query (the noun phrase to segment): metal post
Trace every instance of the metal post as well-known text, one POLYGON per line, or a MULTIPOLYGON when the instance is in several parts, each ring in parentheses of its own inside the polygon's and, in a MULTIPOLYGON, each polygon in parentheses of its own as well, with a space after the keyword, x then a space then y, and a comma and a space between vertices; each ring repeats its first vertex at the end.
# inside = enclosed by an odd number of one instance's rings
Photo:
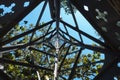
MULTIPOLYGON (((0 70, 3 70, 4 68, 4 66, 1 62, 0 64, 0 70)), ((0 58, 2 58, 3 57, 3 53, 0 53, 0 58)))
POLYGON ((57 80, 58 72, 58 62, 59 54, 58 56, 59 50, 59 42, 58 37, 55 43, 56 53, 55 62, 54 75, 54 80, 57 80))
POLYGON ((38 80, 42 80, 41 79, 40 75, 38 71, 36 71, 38 79, 38 80))

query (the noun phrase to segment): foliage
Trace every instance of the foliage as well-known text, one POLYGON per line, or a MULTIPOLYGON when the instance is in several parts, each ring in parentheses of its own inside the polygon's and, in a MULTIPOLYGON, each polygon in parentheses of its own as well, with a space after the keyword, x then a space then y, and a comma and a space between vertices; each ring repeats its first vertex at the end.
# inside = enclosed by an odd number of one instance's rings
MULTIPOLYGON (((35 64, 39 65, 43 67, 47 67, 51 69, 54 69, 54 58, 47 55, 41 53, 34 50, 30 50, 27 48, 23 49, 20 49, 14 50, 10 52, 6 52, 3 56, 3 58, 7 58, 8 59, 17 61, 31 64, 35 64)), ((76 72, 74 76, 74 78, 81 78, 83 80, 90 80, 91 76, 96 76, 94 75, 98 74, 99 70, 102 66, 102 64, 91 64, 88 63, 90 63, 101 60, 100 58, 101 56, 99 52, 92 52, 95 54, 82 54, 79 59, 77 67, 78 66, 82 65, 86 65, 87 66, 78 67, 76 68, 76 72), (86 64, 90 64, 89 65, 88 65, 86 64)), ((52 79, 53 77, 53 72, 49 72, 44 70, 37 70, 33 68, 30 68, 16 65, 8 64, 4 64, 5 68, 4 69, 7 73, 8 74, 14 79, 12 80, 37 80, 37 76, 36 71, 39 71, 41 78, 45 79, 46 76, 52 79)), ((74 53, 73 53, 67 56, 66 57, 66 58, 61 69, 63 71, 58 74, 62 76, 67 76, 69 75, 71 71, 70 71, 72 67, 74 63, 77 56, 78 52, 74 53), (70 69, 70 70, 66 70, 69 69, 70 69)), ((15 28, 14 28, 7 34, 5 38, 9 39, 19 34, 29 30, 32 29, 33 26, 29 26, 31 27, 30 29, 28 26, 24 26, 16 25, 15 28)), ((22 38, 12 42, 8 45, 14 45, 28 43, 31 35, 27 35, 22 38)), ((46 52, 50 53, 55 54, 55 49, 51 50, 49 47, 48 50, 46 46, 42 44, 38 44, 38 45, 33 46, 38 49, 41 49, 46 52)), ((47 25, 46 27, 39 30, 38 29, 38 34, 35 33, 33 40, 45 34, 47 30, 47 25), (39 34, 41 35, 38 35, 39 34)), ((68 46, 67 46, 61 49, 63 53, 59 56, 60 58, 60 59, 59 66, 62 60, 64 55, 65 55, 68 48, 68 46)), ((79 47, 75 46, 72 46, 69 51, 69 53, 79 50, 79 47)))
MULTIPOLYGON (((62 0, 61 5, 61 7, 65 10, 66 14, 71 14, 70 6, 67 0, 62 0)), ((71 5, 74 13, 75 11, 76 13, 76 9, 74 5, 71 5)))
MULTIPOLYGON (((4 58, 16 61, 25 63, 38 65, 42 67, 51 68, 49 69, 54 69, 54 64, 55 62, 54 57, 49 56, 40 52, 33 50, 29 50, 27 46, 26 48, 13 50, 9 52, 5 52, 3 55, 3 59, 4 58)), ((78 64, 76 69, 74 70, 76 71, 74 77, 72 78, 79 78, 83 80, 91 80, 91 76, 93 77, 98 74, 99 70, 102 66, 102 64, 91 64, 89 63, 95 62, 100 60, 101 56, 99 52, 94 52, 92 53, 86 54, 82 54, 79 58, 78 64)), ((12 77, 13 80, 36 80, 38 79, 36 71, 38 71, 42 80, 45 80, 46 77, 52 79, 53 79, 53 72, 51 72, 39 69, 40 70, 33 69, 35 68, 30 68, 17 65, 8 64, 4 64, 4 70, 8 75, 12 77)), ((65 60, 60 70, 62 71, 60 73, 59 71, 59 76, 66 77, 68 77, 71 72, 71 70, 73 66, 78 53, 79 52, 73 52, 79 50, 80 47, 76 46, 73 45, 68 52, 72 54, 67 55, 65 60), (71 53, 72 52, 74 53, 71 53)), ((45 27, 34 32, 33 38, 31 39, 31 37, 32 34, 27 35, 8 44, 5 46, 13 46, 15 45, 29 43, 30 39, 32 40, 31 41, 36 39, 45 34, 46 34, 47 30, 48 30, 48 26, 45 27)), ((13 38, 13 37, 18 35, 22 33, 32 29, 35 26, 32 24, 28 25, 26 20, 25 22, 24 20, 24 25, 20 25, 18 24, 5 36, 4 37, 3 41, 13 38)), ((38 44, 31 47, 33 47, 39 50, 41 50, 48 53, 56 55, 55 54, 55 49, 52 49, 48 47, 42 43, 40 44, 38 44)), ((68 47, 71 44, 65 44, 67 45, 63 48, 59 50, 63 52, 59 55, 59 67, 67 51, 68 47)), ((70 8, 68 8, 69 5, 66 0, 62 0, 61 7, 64 8, 64 9, 67 14, 69 14, 71 13, 70 8)), ((73 11, 74 11, 75 13, 76 9, 72 4, 73 11)), ((45 24, 43 23, 39 24, 41 25, 45 24)), ((44 37, 45 40, 48 37, 44 37)), ((59 77, 59 80, 61 80, 61 77, 59 77)), ((42 39, 39 40, 43 40, 43 37, 42 39)))
MULTIPOLYGON (((20 49, 9 51, 11 52, 6 52, 3 54, 3 58, 9 59, 12 60, 21 62, 30 64, 34 64, 33 63, 37 65, 37 64, 41 64, 39 65, 43 66, 47 63, 44 62, 47 62, 43 59, 47 56, 46 55, 42 55, 42 54, 38 52, 33 50, 29 50, 28 48, 23 48, 25 49, 20 49), (34 58, 34 62, 33 60, 34 58)), ((11 76, 13 80, 37 80, 36 70, 34 69, 35 68, 30 68, 16 65, 8 64, 4 64, 5 73, 6 72, 11 76)), ((7 40, 13 38, 13 37, 18 35, 29 30, 33 28, 33 25, 31 24, 30 23, 29 27, 25 24, 24 26, 18 25, 17 25, 10 31, 9 32, 4 38, 4 40, 7 40)), ((15 45, 29 43, 31 35, 30 33, 29 35, 27 35, 10 43, 9 46, 11 45, 15 45)), ((48 27, 46 26, 43 30, 43 28, 37 32, 37 35, 35 31, 35 33, 32 40, 36 39, 41 36, 45 34, 47 30, 48 27)), ((46 71, 41 70, 37 70, 37 71, 41 72, 40 75, 41 75, 46 71)), ((41 44, 39 44, 35 47, 38 48, 39 48, 43 45, 41 44)), ((44 24, 43 22, 41 25, 44 24)), ((46 73, 47 75, 47 72, 46 73)))

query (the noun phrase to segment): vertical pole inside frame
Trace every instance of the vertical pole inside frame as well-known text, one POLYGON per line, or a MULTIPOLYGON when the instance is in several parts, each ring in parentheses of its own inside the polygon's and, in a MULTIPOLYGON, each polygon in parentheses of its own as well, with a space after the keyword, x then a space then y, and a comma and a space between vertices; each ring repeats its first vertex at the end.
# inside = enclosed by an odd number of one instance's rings
POLYGON ((58 65, 59 53, 59 39, 58 36, 55 42, 56 53, 55 62, 54 75, 54 80, 57 80, 58 74, 58 65))

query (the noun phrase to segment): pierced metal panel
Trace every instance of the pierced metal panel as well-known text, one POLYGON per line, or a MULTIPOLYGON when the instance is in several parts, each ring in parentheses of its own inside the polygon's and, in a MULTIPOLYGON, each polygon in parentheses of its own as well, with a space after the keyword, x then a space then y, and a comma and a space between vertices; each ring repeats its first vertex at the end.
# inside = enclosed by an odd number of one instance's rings
POLYGON ((4 34, 2 35, 0 35, 0 39, 5 34, 15 25, 22 19, 33 9, 43 0, 35 1, 37 0, 21 0, 23 1, 17 0, 1 0, 0 3, 0 34, 4 34))
POLYGON ((107 44, 108 45, 114 50, 117 50, 115 49, 119 50, 120 42, 119 38, 120 30, 119 23, 120 17, 118 13, 119 11, 119 9, 118 9, 120 6, 118 6, 119 2, 118 0, 114 1, 104 0, 105 1, 101 0, 94 0, 92 3, 88 0, 82 1, 84 0, 78 1, 73 2, 73 0, 70 1, 74 4, 75 4, 75 5, 79 10, 89 21, 93 26, 105 40, 105 41, 107 44), (85 8, 87 7, 87 9, 89 9, 87 12, 85 8), (112 5, 111 7, 111 3, 113 5, 114 3, 114 8, 112 5))
MULTIPOLYGON (((6 33, 10 30, 31 11, 39 4, 44 0, 22 0, 23 1, 17 0, 1 0, 0 3, 0 35, 0 47, 0 54, 18 50, 23 50, 23 53, 27 53, 28 54, 33 52, 36 55, 34 52, 39 52, 42 56, 39 62, 35 62, 32 54, 31 60, 32 61, 28 63, 24 63, 0 58, 0 62, 16 65, 18 65, 39 69, 44 70, 52 73, 54 71, 56 72, 54 80, 57 80, 58 77, 63 78, 61 79, 67 80, 65 79, 71 80, 73 79, 75 75, 80 75, 79 71, 77 74, 76 68, 77 69, 81 69, 89 65, 94 65, 101 62, 105 64, 103 66, 102 68, 94 79, 95 80, 113 80, 115 76, 119 76, 120 74, 120 69, 118 65, 120 60, 119 58, 120 54, 119 55, 120 47, 120 7, 119 5, 120 1, 114 0, 116 1, 110 0, 92 0, 92 2, 89 0, 66 0, 67 6, 68 6, 74 22, 75 26, 72 25, 66 21, 63 20, 60 16, 60 1, 54 0, 45 0, 37 22, 33 28, 10 38, 5 39, 2 37, 5 37, 6 33), (89 34, 85 32, 80 29, 73 11, 73 5, 81 12, 97 31, 102 37, 105 41, 106 42, 103 42, 95 38, 89 34), (78 65, 81 64, 79 60, 82 53, 85 49, 88 49, 94 52, 99 52, 104 54, 105 56, 105 60, 102 60, 94 62, 88 62, 88 64, 82 65, 78 65), (39 25, 39 23, 43 15, 47 3, 48 3, 50 11, 50 15, 52 20, 41 25, 39 25), (91 45, 84 43, 83 37, 81 36, 84 36, 100 45, 100 46, 95 45, 91 45), (76 56, 72 55, 74 59, 71 64, 70 62, 68 66, 66 69, 64 63, 71 54, 76 54, 76 56), (20 38, 22 38, 27 35, 29 38, 29 42, 20 44, 20 38), (41 32, 40 34, 37 38, 33 39, 33 38, 35 34, 39 30, 45 32, 42 34, 41 32), (76 39, 74 35, 69 31, 70 29, 74 31, 78 35, 79 39, 76 39), (54 45, 56 42, 56 37, 60 44, 61 44, 59 48, 54 45), (56 57, 57 61, 58 62, 54 61, 50 62, 51 57, 52 59, 56 57), (55 67, 55 71, 54 69, 54 62, 57 66, 57 72, 55 67), (15 44, 10 44, 15 41, 17 40, 19 41, 15 44), (66 73, 67 71, 67 75, 68 79, 63 76, 66 75, 65 71, 66 73), (55 26, 51 31, 51 26, 55 26), (60 63, 59 65, 58 67, 58 63, 60 63), (1 39, 3 38, 4 40, 1 39), (38 46, 40 45, 41 47, 38 46)), ((84 57, 86 56, 81 56, 84 57)))

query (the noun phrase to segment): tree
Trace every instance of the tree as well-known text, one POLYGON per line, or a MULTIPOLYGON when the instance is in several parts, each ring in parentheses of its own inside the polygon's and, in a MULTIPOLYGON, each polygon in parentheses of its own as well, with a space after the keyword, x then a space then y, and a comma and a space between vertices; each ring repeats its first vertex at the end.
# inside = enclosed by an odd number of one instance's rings
MULTIPOLYGON (((3 56, 4 59, 8 59, 17 61, 30 64, 35 64, 39 65, 43 67, 47 67, 51 69, 54 69, 54 57, 50 57, 50 56, 34 50, 30 50, 27 48, 23 48, 25 49, 19 49, 13 50, 9 52, 4 53, 3 56)), ((102 64, 99 63, 95 65, 96 64, 91 64, 89 63, 94 63, 95 61, 99 61, 101 56, 99 52, 95 52, 95 54, 92 54, 90 53, 86 55, 87 54, 82 54, 81 58, 79 58, 79 59, 75 74, 73 78, 81 78, 83 80, 90 80, 91 76, 95 76, 99 71, 100 68, 101 70, 102 64), (83 66, 80 66, 81 65, 83 66)), ((17 65, 8 64, 4 64, 4 71, 11 76, 13 80, 37 80, 37 75, 36 71, 38 71, 40 75, 43 80, 46 78, 44 77, 48 77, 52 79, 53 79, 53 72, 51 72, 43 70, 37 70, 33 68, 30 68, 17 65)), ((65 60, 61 68, 61 73, 60 71, 59 76, 65 77, 66 76, 67 78, 71 71, 70 70, 72 69, 72 65, 73 65, 77 56, 78 52, 75 52, 74 51, 80 50, 78 49, 80 48, 76 46, 72 46, 69 51, 69 53, 73 52, 75 53, 67 55, 65 60)), ((17 25, 6 35, 4 40, 9 39, 19 34, 29 30, 33 28, 33 26, 32 24, 28 26, 26 24, 23 26, 17 25)), ((9 45, 14 45, 28 43, 30 40, 31 35, 26 35, 26 36, 10 43, 9 45)), ((55 54, 55 49, 51 49, 46 47, 45 45, 41 44, 37 45, 31 47, 33 47, 40 50, 41 49, 46 52, 55 54)), ((37 34, 34 35, 32 40, 36 39, 45 34, 48 28, 47 27, 49 26, 46 26, 46 27, 39 30, 38 30, 37 34), (41 35, 38 35, 39 34, 41 35)), ((64 47, 63 46, 62 54, 58 57, 60 57, 59 67, 65 55, 68 48, 68 46, 64 47)))
POLYGON ((68 0, 62 0, 61 3, 61 7, 65 10, 66 14, 71 14, 70 5, 72 7, 74 14, 76 11, 76 9, 74 5, 69 4, 68 0))
MULTIPOLYGON (((54 69, 54 65, 55 61, 53 56, 56 56, 56 51, 53 46, 54 45, 51 45, 49 40, 45 40, 48 39, 50 35, 48 36, 44 36, 46 37, 42 38, 36 42, 37 44, 20 49, 16 49, 8 52, 6 52, 3 54, 3 58, 24 63, 35 65, 52 69, 54 69), (52 57, 49 55, 43 53, 45 53, 51 54, 53 55, 52 57), (44 43, 40 43, 41 41, 45 41, 44 43), (38 50, 35 50, 36 49, 38 50)), ((101 63, 97 63, 95 66, 96 61, 97 61, 101 60, 102 63, 101 56, 99 52, 91 52, 93 53, 82 54, 79 58, 75 69, 75 73, 73 77, 72 77, 73 79, 77 78, 81 78, 83 80, 91 80, 91 77, 94 77, 97 73, 98 75, 99 70, 102 66, 102 64, 101 63)), ((42 80, 45 80, 45 78, 53 79, 53 72, 40 69, 25 67, 19 65, 5 64, 4 62, 4 72, 5 72, 10 76, 11 76, 13 80, 37 80, 38 78, 37 73, 38 71, 42 80)), ((71 69, 72 69, 78 55, 80 47, 75 45, 69 46, 71 45, 70 43, 66 43, 65 46, 64 46, 60 49, 61 53, 59 56, 59 63, 58 65, 62 68, 58 67, 59 71, 59 75, 58 79, 61 80, 61 79, 69 77, 69 76, 71 73, 71 69), (66 55, 66 58, 63 57, 66 55), (68 53, 67 55, 65 54, 68 53), (68 50, 69 48, 69 52, 68 50)), ((46 34, 49 28, 51 29, 53 29, 48 26, 45 27, 40 29, 34 32, 32 33, 34 34, 29 34, 6 45, 4 46, 13 46, 17 45, 26 44, 37 39, 46 34)), ((32 24, 28 25, 26 20, 25 22, 24 20, 24 25, 22 25, 22 26, 18 24, 4 37, 3 41, 9 40, 10 39, 24 32, 28 31, 34 27, 34 25, 32 24)), ((67 7, 70 6, 67 2, 67 0, 62 0, 61 7, 64 8, 65 12, 68 14, 72 13, 71 12, 70 8, 67 7)), ((76 10, 76 9, 72 4, 73 12, 77 11, 76 10)), ((45 24, 43 23, 39 24, 41 25, 45 24)))

